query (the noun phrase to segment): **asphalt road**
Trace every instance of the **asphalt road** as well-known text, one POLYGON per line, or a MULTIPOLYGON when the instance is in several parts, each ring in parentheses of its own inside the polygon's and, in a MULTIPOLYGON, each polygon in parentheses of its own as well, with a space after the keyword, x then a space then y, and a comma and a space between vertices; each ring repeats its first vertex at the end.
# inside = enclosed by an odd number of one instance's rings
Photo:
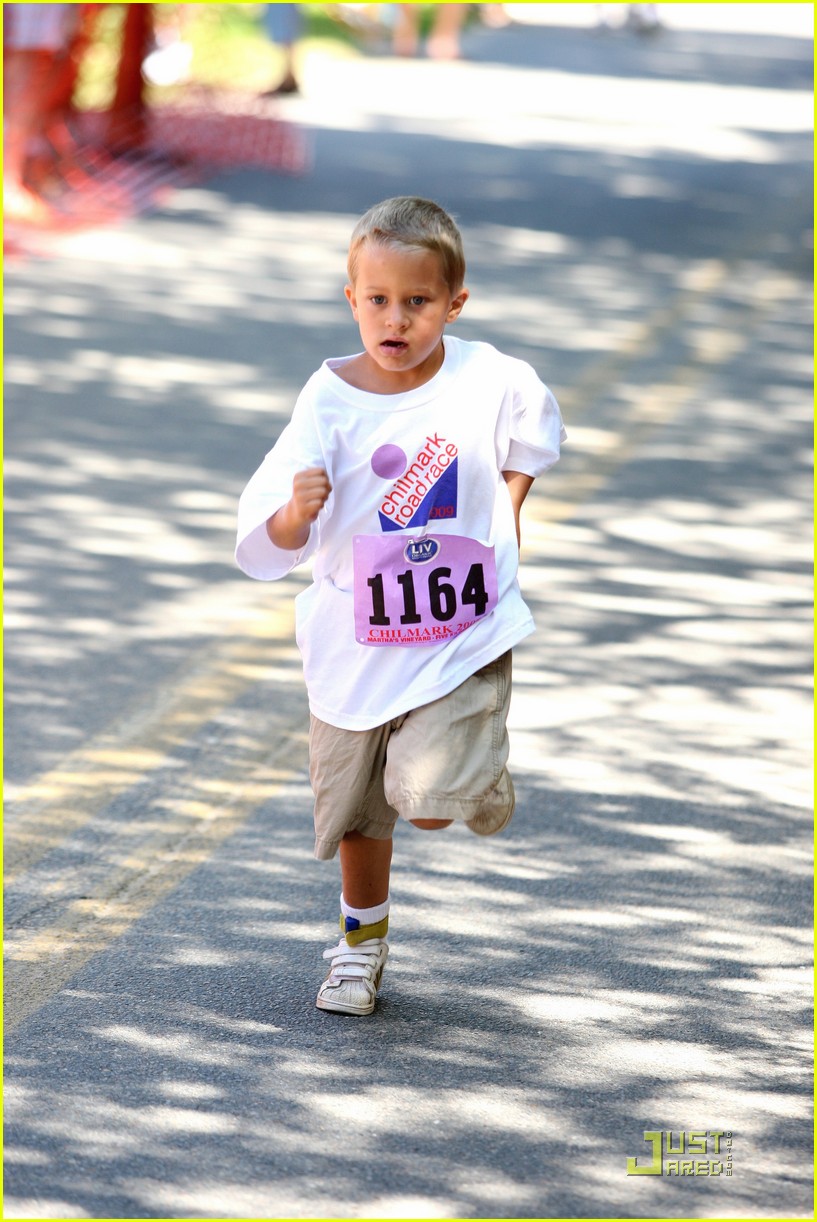
POLYGON ((173 194, 155 214, 66 240, 52 257, 6 267, 6 1217, 811 1217, 810 463, 811 415, 811 39, 768 23, 751 34, 679 23, 650 40, 556 24, 473 30, 457 65, 366 57, 307 61, 304 97, 281 105, 309 134, 312 168, 300 178, 237 171, 173 194), (305 573, 269 587, 244 580, 231 562, 237 494, 288 417, 295 393, 324 356, 353 350, 357 337, 343 297, 345 243, 356 216, 377 198, 410 191, 438 198, 461 219, 472 293, 457 333, 487 340, 533 363, 562 403, 571 443, 526 504, 522 577, 539 629, 518 651, 511 723, 519 808, 509 832, 487 844, 455 828, 432 839, 402 827, 396 841, 390 961, 376 1015, 348 1021, 314 1009, 321 950, 334 936, 337 868, 312 861, 303 694, 291 606, 305 573), (705 1132, 707 1174, 627 1175, 627 1158, 650 1163, 645 1131, 705 1132))

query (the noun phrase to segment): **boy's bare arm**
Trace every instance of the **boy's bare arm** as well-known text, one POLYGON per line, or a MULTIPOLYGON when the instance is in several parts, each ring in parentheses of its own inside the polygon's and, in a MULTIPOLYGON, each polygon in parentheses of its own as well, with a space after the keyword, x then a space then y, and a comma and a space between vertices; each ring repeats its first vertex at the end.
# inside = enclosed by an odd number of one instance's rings
POLYGON ((290 500, 266 521, 266 527, 269 538, 279 548, 296 551, 303 547, 308 540, 311 523, 316 520, 320 511, 326 502, 332 490, 326 471, 321 468, 311 468, 296 474, 293 481, 293 491, 290 500))
POLYGON ((534 481, 534 478, 520 472, 508 470, 503 472, 503 476, 508 487, 514 511, 517 539, 521 546, 520 509, 534 481))

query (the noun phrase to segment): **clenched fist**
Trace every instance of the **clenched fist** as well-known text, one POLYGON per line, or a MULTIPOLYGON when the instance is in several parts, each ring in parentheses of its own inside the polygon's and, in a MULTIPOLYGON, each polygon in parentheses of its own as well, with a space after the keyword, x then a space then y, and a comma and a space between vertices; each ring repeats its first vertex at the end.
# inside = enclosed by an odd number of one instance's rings
POLYGON ((315 520, 332 491, 326 471, 321 468, 311 468, 296 474, 293 481, 293 491, 290 503, 295 514, 308 524, 315 520))
POLYGON ((294 477, 292 495, 289 501, 266 522, 268 536, 276 546, 289 550, 297 550, 304 546, 309 536, 310 525, 318 516, 332 490, 326 471, 321 468, 311 468, 297 473, 294 477))

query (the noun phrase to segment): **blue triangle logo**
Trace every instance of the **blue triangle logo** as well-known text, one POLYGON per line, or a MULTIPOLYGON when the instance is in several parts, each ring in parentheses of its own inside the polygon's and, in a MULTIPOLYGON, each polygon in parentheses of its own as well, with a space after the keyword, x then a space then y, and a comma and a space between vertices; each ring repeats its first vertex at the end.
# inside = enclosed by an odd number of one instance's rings
POLYGON ((396 523, 379 511, 380 524, 384 532, 415 528, 426 525, 433 518, 441 521, 454 519, 457 515, 458 458, 455 458, 434 486, 425 496, 412 517, 404 526, 396 523))

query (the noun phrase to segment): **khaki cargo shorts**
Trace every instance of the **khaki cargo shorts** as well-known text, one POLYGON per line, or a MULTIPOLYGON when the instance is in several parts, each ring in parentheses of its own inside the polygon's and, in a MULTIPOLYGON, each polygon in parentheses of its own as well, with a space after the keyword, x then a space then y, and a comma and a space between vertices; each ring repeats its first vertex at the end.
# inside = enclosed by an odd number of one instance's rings
POLYGON ((368 731, 352 731, 331 726, 312 716, 310 730, 310 778, 315 798, 315 857, 322 861, 334 858, 343 835, 354 830, 374 839, 390 839, 398 818, 471 820, 477 815, 513 810, 514 790, 506 766, 509 750, 507 720, 511 691, 511 651, 476 672, 448 695, 368 731))

